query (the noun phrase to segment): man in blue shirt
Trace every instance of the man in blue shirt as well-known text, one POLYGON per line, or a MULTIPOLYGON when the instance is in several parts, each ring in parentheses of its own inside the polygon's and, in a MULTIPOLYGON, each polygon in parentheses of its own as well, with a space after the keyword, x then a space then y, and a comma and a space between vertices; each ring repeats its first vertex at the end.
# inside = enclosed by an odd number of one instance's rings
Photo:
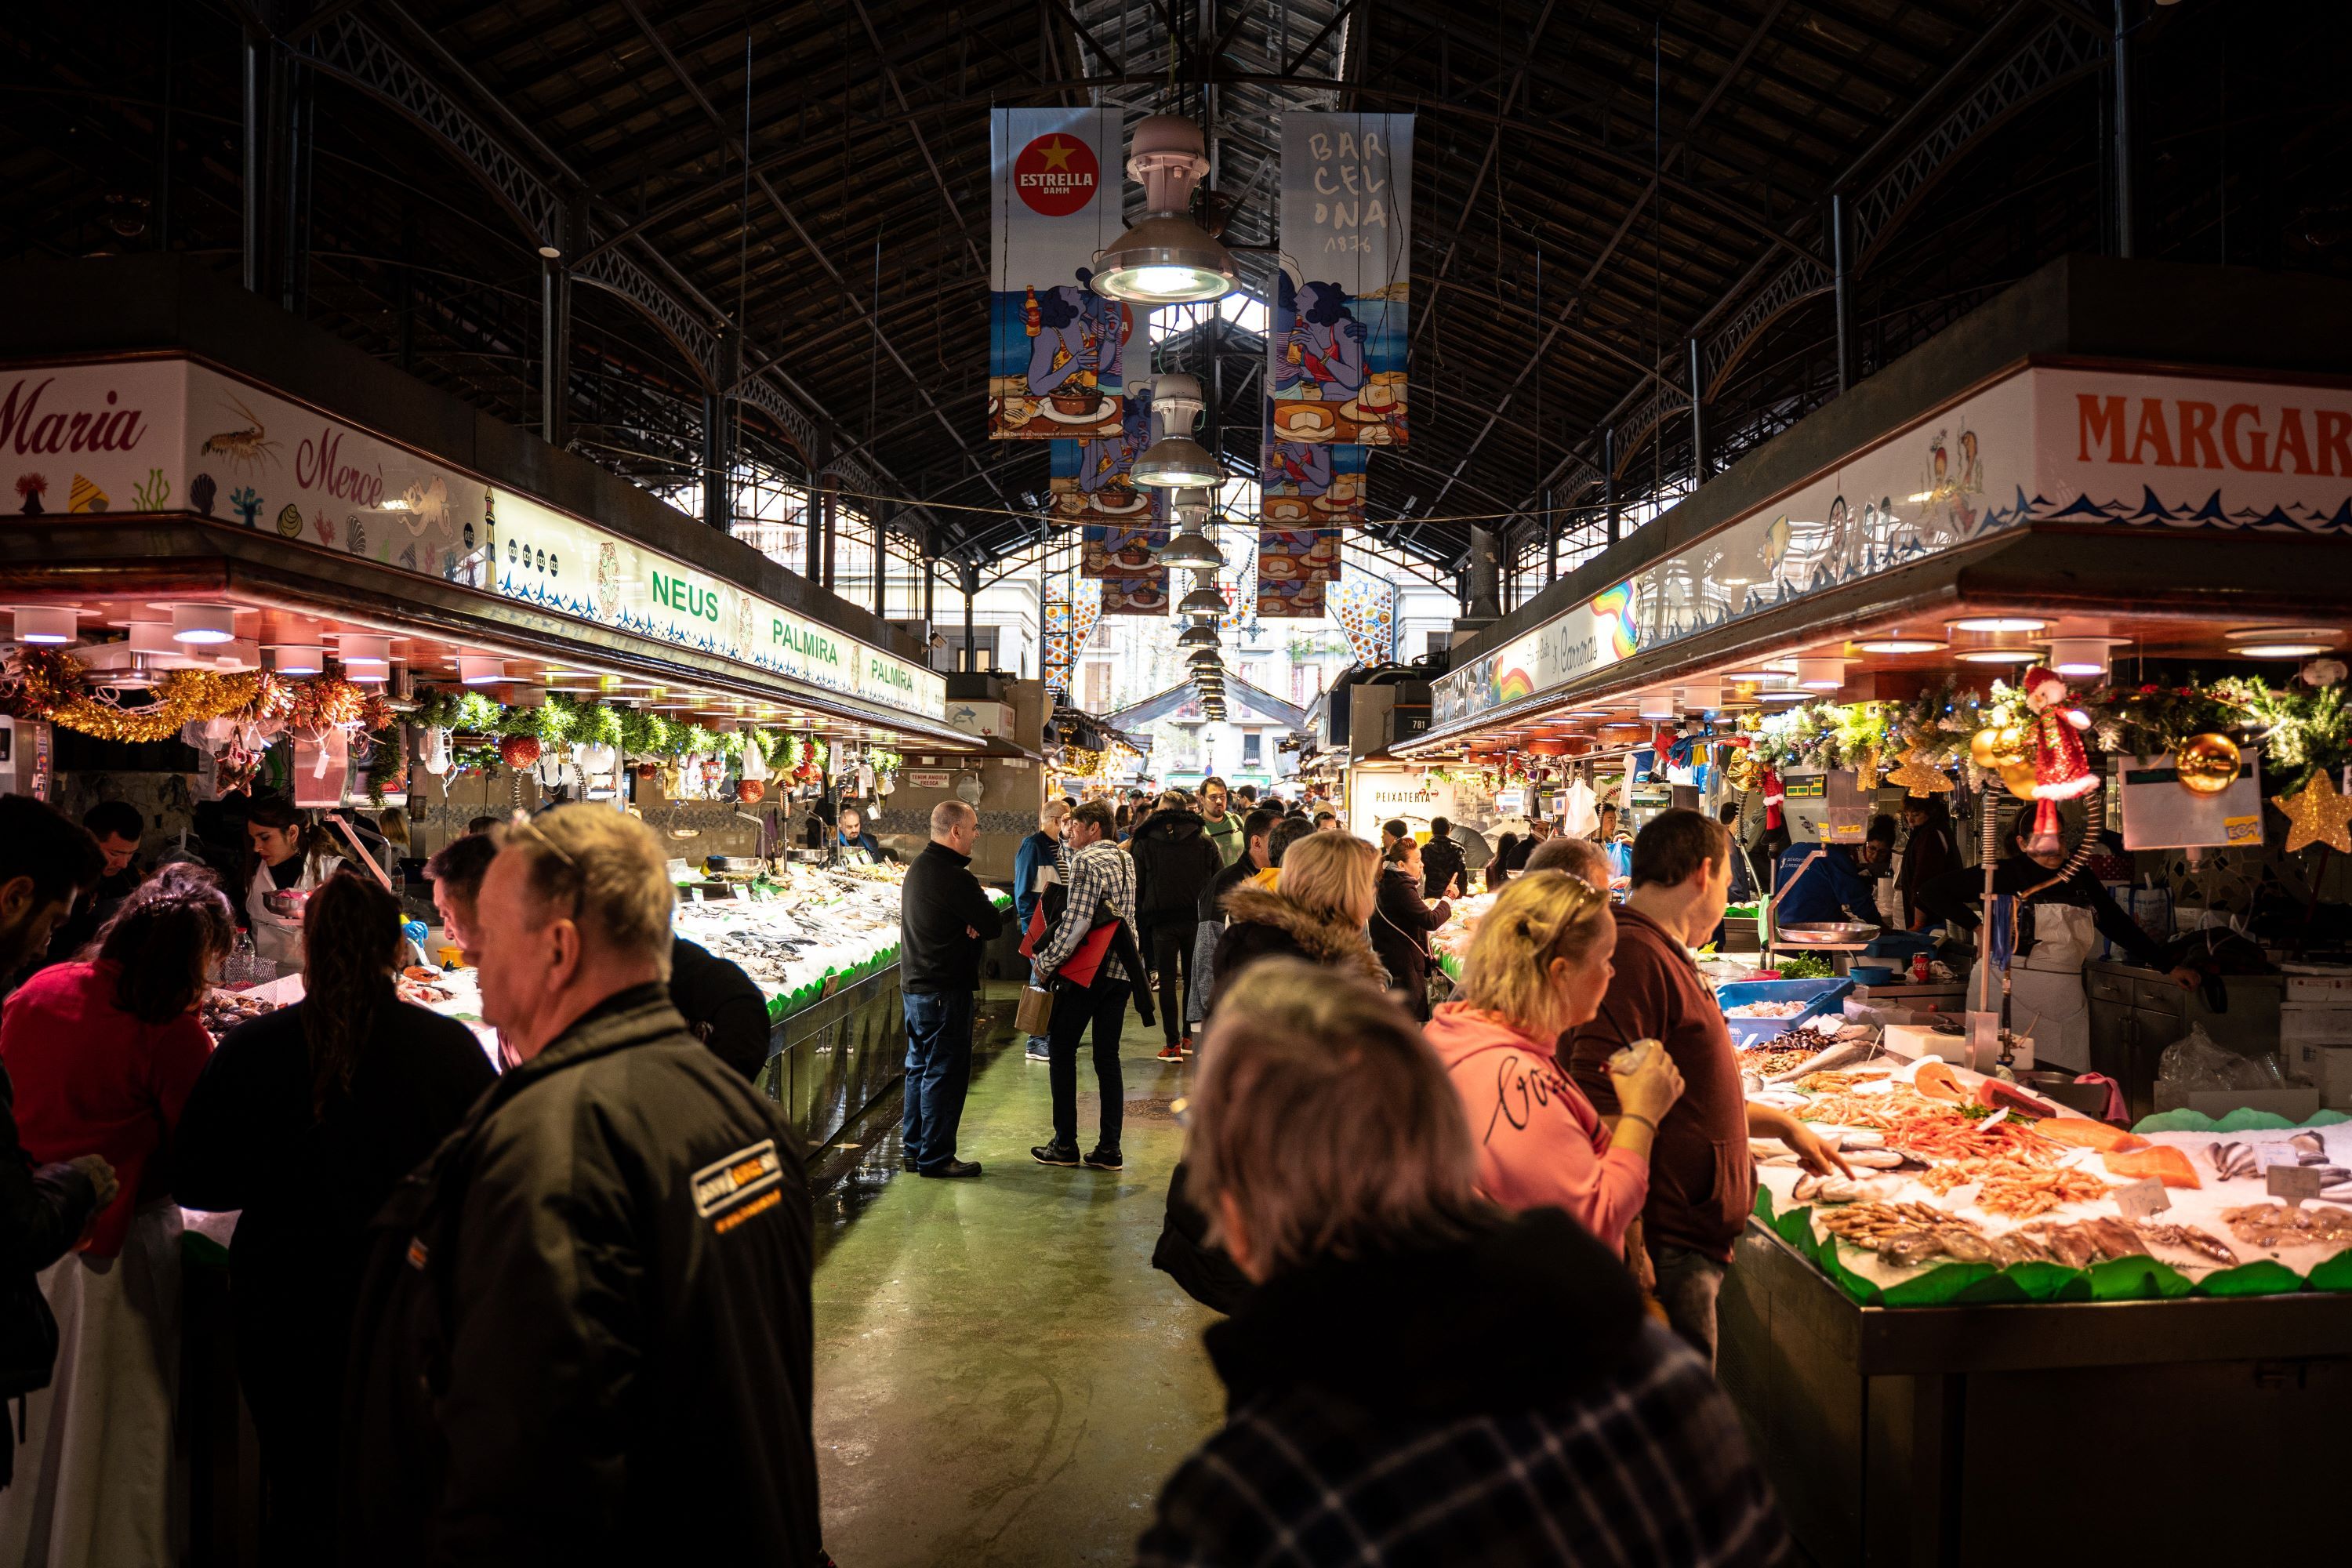
POLYGON ((1784 849, 1776 868, 1774 891, 1784 894, 1777 907, 1777 925, 1859 921, 1875 923, 1878 918, 1872 882, 1853 851, 1843 846, 1823 846, 1800 841, 1784 849), (1821 856, 1806 868, 1804 861, 1819 848, 1821 856))

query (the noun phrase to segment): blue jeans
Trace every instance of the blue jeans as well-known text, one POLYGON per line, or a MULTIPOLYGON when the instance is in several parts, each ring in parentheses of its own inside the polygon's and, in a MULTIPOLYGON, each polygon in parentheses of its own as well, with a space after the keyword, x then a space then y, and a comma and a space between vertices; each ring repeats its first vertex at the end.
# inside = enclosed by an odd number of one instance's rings
POLYGON ((971 1076, 975 1006, 971 993, 924 994, 902 993, 908 1038, 903 1114, 903 1147, 920 1171, 933 1169, 955 1159, 958 1131, 971 1076))
POLYGON ((1714 1367, 1717 1342, 1717 1300, 1727 1266, 1704 1254, 1666 1244, 1657 1244, 1650 1248, 1656 1281, 1655 1295, 1674 1330, 1714 1367))

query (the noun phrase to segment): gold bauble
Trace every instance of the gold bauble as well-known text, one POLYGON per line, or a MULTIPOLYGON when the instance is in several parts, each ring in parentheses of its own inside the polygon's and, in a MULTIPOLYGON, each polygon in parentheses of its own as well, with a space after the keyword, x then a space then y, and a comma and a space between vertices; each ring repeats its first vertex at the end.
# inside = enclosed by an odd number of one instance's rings
POLYGON ((2037 780, 2035 768, 2031 762, 2003 763, 1999 770, 2004 784, 2014 796, 2021 799, 2032 799, 2037 780))
POLYGON ((1750 748, 1741 747, 1733 750, 1724 768, 1726 781, 1731 787, 1744 792, 1757 786, 1760 773, 1759 765, 1750 748))
POLYGON ((1970 741, 1970 758, 1979 769, 2003 773, 2029 760, 2026 733, 2021 729, 2012 726, 1997 726, 1979 730, 1970 741))
POLYGON ((2240 774, 2241 749, 2226 736, 2210 732, 2193 736, 2180 745, 2175 754, 2178 780, 2184 788, 2200 795, 2216 795, 2226 791, 2240 774))

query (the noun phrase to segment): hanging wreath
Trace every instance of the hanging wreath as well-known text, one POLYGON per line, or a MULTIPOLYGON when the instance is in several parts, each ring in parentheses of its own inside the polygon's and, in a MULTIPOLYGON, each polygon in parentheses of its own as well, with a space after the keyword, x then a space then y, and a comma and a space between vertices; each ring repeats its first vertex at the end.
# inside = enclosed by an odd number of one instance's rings
POLYGON ((337 727, 382 731, 398 721, 381 691, 353 683, 341 675, 340 669, 332 665, 318 678, 291 684, 291 700, 285 716, 289 726, 298 733, 316 738, 337 727))

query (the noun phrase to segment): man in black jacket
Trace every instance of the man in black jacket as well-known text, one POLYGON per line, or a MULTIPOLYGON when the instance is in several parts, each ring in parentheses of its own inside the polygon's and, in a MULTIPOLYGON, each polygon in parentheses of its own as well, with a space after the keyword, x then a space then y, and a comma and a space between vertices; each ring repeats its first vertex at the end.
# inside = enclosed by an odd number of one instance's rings
POLYGON ((1156 975, 1166 1044, 1158 1054, 1160 1060, 1181 1060, 1192 1052, 1192 1037, 1183 1015, 1197 919, 1196 905, 1208 885, 1225 868, 1201 815, 1188 808, 1181 793, 1170 792, 1160 796, 1156 812, 1134 833, 1129 847, 1135 868, 1137 921, 1143 952, 1156 975))
POLYGON ((1195 931, 1186 1000, 1187 1035, 1205 1020, 1210 985, 1210 961, 1226 920, 1223 901, 1229 892, 1262 873, 1273 862, 1269 838, 1281 818, 1279 812, 1253 808, 1241 822, 1242 852, 1204 888, 1195 908, 1195 931))
POLYGON ((1450 819, 1440 816, 1432 819, 1430 840, 1422 849, 1424 896, 1431 899, 1459 898, 1465 890, 1466 866, 1461 847, 1451 837, 1450 819))
POLYGON ((582 803, 504 827, 478 902, 483 1011, 519 1060, 384 1208, 354 1338, 343 1470, 343 1562, 360 1563, 818 1563, 819 1520, 811 1424, 810 1213, 801 1144, 780 1110, 688 1034, 665 989, 673 897, 661 843, 635 818, 582 803))
MULTIPOLYGON (((0 1270, 0 1400, 11 1401, 50 1384, 58 1329, 35 1277, 67 1253, 98 1210, 114 1200, 119 1185, 110 1163, 95 1153, 37 1168, 23 1150, 13 1111, 13 1087, 0 1067, 0 1258, 9 1260, 0 1270)), ((98 884, 107 863, 94 837, 45 804, 23 795, 0 795, 0 974, 15 974, 44 949, 79 896, 98 884)), ((0 1489, 12 1480, 16 1443, 0 1436, 0 1489)))
POLYGON ((981 948, 1002 930, 1002 916, 968 867, 978 835, 978 815, 960 800, 935 805, 930 817, 930 842, 910 865, 902 889, 900 982, 908 1038, 903 1114, 903 1143, 905 1162, 920 1175, 950 1178, 977 1177, 982 1166, 956 1157, 957 1136, 970 1078, 981 948))

